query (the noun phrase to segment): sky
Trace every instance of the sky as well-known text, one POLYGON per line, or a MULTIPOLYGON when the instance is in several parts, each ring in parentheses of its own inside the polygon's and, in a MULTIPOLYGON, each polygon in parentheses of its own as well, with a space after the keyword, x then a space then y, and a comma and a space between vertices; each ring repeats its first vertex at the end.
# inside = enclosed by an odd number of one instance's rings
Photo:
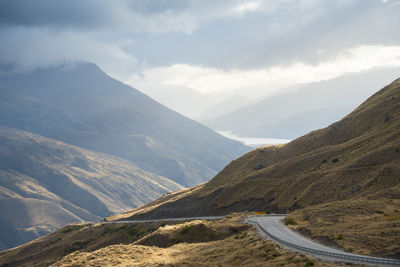
POLYGON ((156 95, 162 91, 166 91, 176 89, 218 95, 241 94, 251 98, 265 96, 293 84, 319 81, 339 76, 346 73, 400 65, 400 0, 113 0, 0 0, 0 69, 4 72, 30 71, 39 67, 52 67, 66 62, 89 61, 96 63, 108 74, 136 88, 156 95))

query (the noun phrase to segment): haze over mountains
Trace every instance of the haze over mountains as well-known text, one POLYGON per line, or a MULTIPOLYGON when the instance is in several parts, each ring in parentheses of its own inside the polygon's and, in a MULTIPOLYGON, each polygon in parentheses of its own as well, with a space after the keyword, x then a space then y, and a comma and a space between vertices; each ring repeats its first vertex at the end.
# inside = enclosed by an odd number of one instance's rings
POLYGON ((255 102, 256 100, 248 98, 240 94, 212 93, 202 93, 187 87, 172 86, 160 88, 154 86, 150 88, 139 88, 141 92, 145 93, 153 98, 157 101, 178 112, 183 115, 198 121, 202 121, 208 119, 230 112, 242 106, 255 102))
POLYGON ((205 124, 214 129, 220 131, 229 131, 239 136, 271 138, 293 139, 305 134, 312 130, 320 129, 342 118, 380 88, 386 84, 397 78, 400 72, 400 68, 386 68, 345 75, 329 80, 305 85, 298 89, 266 98, 258 102, 238 108, 238 109, 209 119, 201 120, 205 124))
POLYGON ((220 116, 226 113, 228 113, 239 108, 250 104, 256 102, 256 100, 247 98, 243 96, 236 94, 220 102, 202 112, 200 116, 199 117, 199 121, 205 121, 208 119, 220 116))
POLYGON ((108 215, 142 205, 166 193, 207 181, 229 162, 251 149, 242 144, 226 138, 199 124, 163 106, 142 93, 109 77, 93 63, 77 63, 53 68, 40 69, 32 72, 0 75, 0 202, 2 213, 0 217, 0 250, 18 245, 55 230, 72 221, 96 221, 108 215))

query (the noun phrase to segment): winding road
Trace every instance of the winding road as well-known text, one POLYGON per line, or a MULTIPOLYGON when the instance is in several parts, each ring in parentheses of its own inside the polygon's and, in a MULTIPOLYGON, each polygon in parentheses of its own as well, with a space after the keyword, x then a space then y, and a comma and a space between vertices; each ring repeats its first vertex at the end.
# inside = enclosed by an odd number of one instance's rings
POLYGON ((312 255, 323 260, 355 263, 379 266, 400 266, 400 261, 398 260, 357 255, 345 252, 319 244, 291 230, 280 222, 287 216, 285 215, 257 215, 255 216, 250 216, 245 220, 249 223, 255 225, 261 234, 278 243, 287 249, 312 255))
MULTIPOLYGON (((291 230, 281 222, 287 215, 285 214, 278 214, 276 215, 254 215, 246 218, 246 222, 256 226, 259 232, 263 235, 287 249, 294 251, 308 254, 326 261, 337 262, 342 262, 362 264, 378 266, 400 266, 400 260, 374 257, 353 254, 345 252, 329 247, 322 245, 303 236, 291 230)), ((201 217, 190 217, 178 218, 158 219, 146 220, 106 221, 98 222, 102 224, 113 224, 136 223, 162 222, 165 221, 187 221, 199 219, 208 220, 216 220, 224 218, 224 216, 205 216, 201 217)))

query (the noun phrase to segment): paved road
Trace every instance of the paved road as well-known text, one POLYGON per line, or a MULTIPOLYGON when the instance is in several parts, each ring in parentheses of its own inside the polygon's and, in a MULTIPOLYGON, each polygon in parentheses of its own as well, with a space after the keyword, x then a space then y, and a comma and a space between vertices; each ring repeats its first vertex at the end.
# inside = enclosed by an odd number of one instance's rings
POLYGON ((276 242, 291 250, 299 251, 305 253, 315 256, 324 260, 366 264, 370 265, 387 266, 400 266, 400 261, 396 260, 372 257, 364 256, 348 253, 332 248, 319 244, 291 230, 280 222, 285 218, 286 215, 280 215, 270 216, 251 216, 247 218, 247 221, 255 225, 261 233, 276 242))
POLYGON ((98 223, 107 224, 116 224, 135 223, 144 223, 159 222, 178 221, 182 221, 201 220, 216 220, 224 218, 224 216, 205 216, 201 217, 193 217, 173 218, 160 219, 140 220, 130 220, 110 221, 103 221, 98 223))

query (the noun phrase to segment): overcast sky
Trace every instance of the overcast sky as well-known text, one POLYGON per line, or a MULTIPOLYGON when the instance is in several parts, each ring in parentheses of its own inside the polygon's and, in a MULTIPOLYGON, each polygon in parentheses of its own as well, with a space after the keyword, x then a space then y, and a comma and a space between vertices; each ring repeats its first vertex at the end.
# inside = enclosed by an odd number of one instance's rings
POLYGON ((218 92, 244 90, 260 95, 295 83, 316 81, 334 77, 344 73, 364 70, 369 68, 400 65, 400 0, 194 0, 34 0, 0 0, 0 66, 3 70, 26 71, 39 67, 53 66, 67 61, 86 60, 96 63, 109 74, 139 89, 176 87, 192 89, 202 92, 218 92))

